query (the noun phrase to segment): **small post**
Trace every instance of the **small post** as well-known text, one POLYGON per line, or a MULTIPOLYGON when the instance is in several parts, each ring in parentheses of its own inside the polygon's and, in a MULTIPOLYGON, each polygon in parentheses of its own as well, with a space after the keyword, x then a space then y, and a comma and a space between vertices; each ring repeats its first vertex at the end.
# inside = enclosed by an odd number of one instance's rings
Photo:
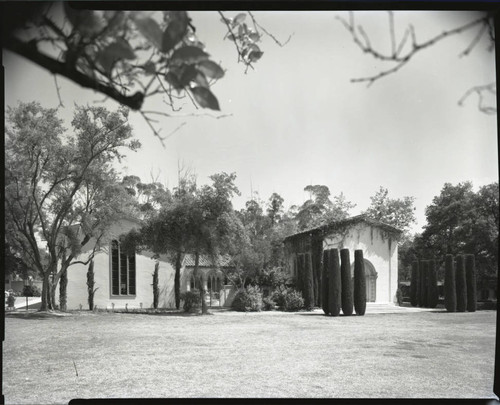
POLYGON ((26 311, 28 311, 28 298, 26 295, 25 299, 26 297, 26 311))

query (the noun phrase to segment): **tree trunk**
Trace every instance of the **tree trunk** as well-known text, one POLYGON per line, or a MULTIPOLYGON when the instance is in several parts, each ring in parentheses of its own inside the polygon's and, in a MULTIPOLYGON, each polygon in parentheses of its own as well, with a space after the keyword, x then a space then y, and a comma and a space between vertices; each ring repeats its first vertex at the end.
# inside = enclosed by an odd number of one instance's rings
POLYGON ((45 311, 49 310, 49 292, 50 288, 49 283, 49 273, 48 268, 43 275, 42 287, 41 300, 41 304, 40 311, 45 311))
POLYGON ((58 306, 56 300, 56 291, 57 283, 53 281, 50 287, 50 298, 51 308, 54 309, 58 309, 58 306))
POLYGON ((93 260, 91 260, 88 267, 87 276, 88 301, 89 309, 91 311, 93 310, 94 306, 94 292, 95 294, 94 285, 95 285, 94 278, 94 264, 93 260))
POLYGON ((176 258, 175 270, 174 285, 175 303, 176 309, 180 309, 180 275, 182 263, 181 258, 182 260, 182 253, 178 251, 176 258))
POLYGON ((68 281, 67 274, 67 269, 66 269, 61 273, 60 282, 59 300, 60 306, 60 310, 62 311, 66 311, 67 309, 67 285, 68 281))

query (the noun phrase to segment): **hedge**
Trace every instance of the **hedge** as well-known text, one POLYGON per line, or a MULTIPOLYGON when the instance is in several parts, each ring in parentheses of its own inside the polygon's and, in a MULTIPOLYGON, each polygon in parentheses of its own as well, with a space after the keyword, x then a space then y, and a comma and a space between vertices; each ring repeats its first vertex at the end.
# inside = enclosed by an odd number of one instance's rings
POLYGON ((328 284, 329 288, 328 290, 329 304, 328 304, 331 317, 332 316, 337 316, 340 314, 341 304, 341 277, 339 259, 339 253, 338 249, 331 249, 329 250, 328 273, 329 282, 328 284))
POLYGON ((328 250, 323 251, 322 274, 321 280, 322 300, 322 308, 325 314, 329 316, 328 295, 328 264, 329 254, 328 250))
POLYGON ((413 261, 412 264, 411 280, 410 289, 410 301, 412 306, 417 306, 419 301, 418 299, 419 289, 419 270, 418 261, 413 261))
POLYGON ((351 271, 349 249, 340 249, 341 267, 341 301, 342 311, 344 315, 352 315, 353 311, 353 299, 351 279, 351 271))
POLYGON ((466 281, 467 299, 467 311, 471 312, 475 312, 477 305, 476 282, 475 259, 474 255, 468 254, 465 258, 466 281))
POLYGON ((434 308, 437 306, 438 300, 437 277, 436 272, 435 260, 428 260, 428 289, 427 302, 429 308, 434 308))
POLYGON ((354 305, 355 311, 357 315, 364 315, 366 310, 366 284, 364 264, 363 257, 363 250, 355 250, 355 254, 354 256, 355 260, 354 273, 354 305))
POLYGON ((467 308, 467 294, 466 275, 465 270, 464 255, 458 255, 456 259, 456 284, 457 306, 457 312, 465 312, 467 308))
POLYGON ((456 283, 455 269, 452 255, 448 254, 445 258, 445 267, 444 290, 444 299, 445 307, 448 312, 455 312, 457 309, 456 283))

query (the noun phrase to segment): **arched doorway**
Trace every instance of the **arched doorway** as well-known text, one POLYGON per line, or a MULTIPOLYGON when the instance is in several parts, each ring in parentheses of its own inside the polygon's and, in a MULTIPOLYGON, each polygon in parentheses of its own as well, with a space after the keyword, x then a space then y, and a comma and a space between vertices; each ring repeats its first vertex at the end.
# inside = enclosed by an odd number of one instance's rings
MULTIPOLYGON (((378 275, 372 263, 368 259, 363 259, 364 261, 366 285, 366 298, 367 302, 376 302, 376 282, 378 275)), ((354 262, 351 265, 351 274, 354 280, 354 262)))

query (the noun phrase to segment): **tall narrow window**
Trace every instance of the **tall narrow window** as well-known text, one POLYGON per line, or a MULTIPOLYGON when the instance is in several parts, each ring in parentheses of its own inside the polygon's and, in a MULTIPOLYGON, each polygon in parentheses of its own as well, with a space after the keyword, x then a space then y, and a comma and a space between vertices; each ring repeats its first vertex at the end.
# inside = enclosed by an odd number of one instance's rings
POLYGON ((113 295, 136 295, 136 270, 135 253, 128 254, 122 250, 118 241, 114 240, 111 243, 111 270, 112 292, 113 295))

